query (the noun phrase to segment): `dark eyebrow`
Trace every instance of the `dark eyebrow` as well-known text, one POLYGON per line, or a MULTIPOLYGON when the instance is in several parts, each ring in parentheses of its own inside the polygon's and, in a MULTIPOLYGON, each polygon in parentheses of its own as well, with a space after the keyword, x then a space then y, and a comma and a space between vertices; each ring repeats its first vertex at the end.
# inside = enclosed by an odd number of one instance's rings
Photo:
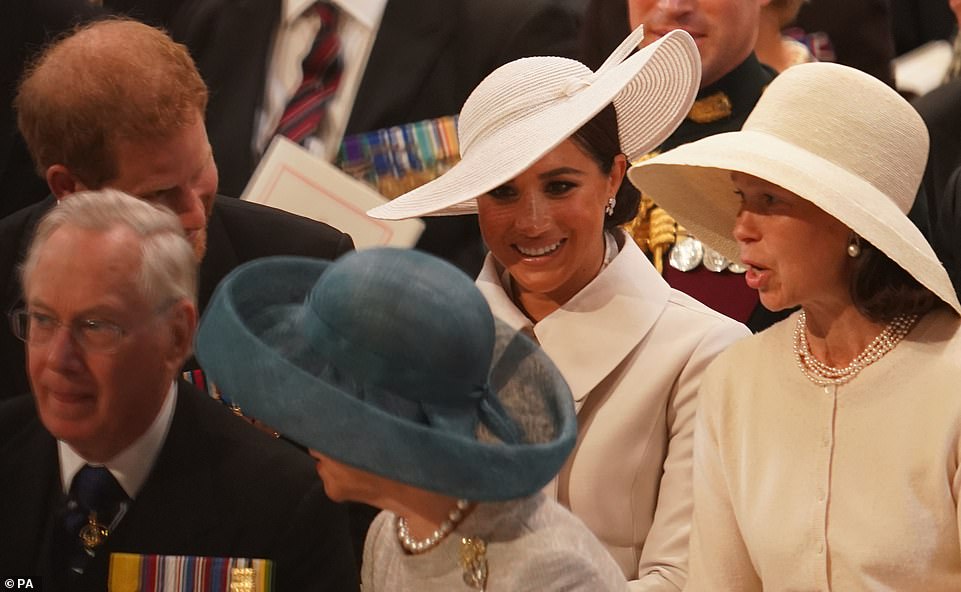
POLYGON ((544 179, 562 175, 575 175, 579 176, 585 174, 585 172, 575 168, 569 167, 560 167, 546 172, 539 175, 539 178, 544 179))

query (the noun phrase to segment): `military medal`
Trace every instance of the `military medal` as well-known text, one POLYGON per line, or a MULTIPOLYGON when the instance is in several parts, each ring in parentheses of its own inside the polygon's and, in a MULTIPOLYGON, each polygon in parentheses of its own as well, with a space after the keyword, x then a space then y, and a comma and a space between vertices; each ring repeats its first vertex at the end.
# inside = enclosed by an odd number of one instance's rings
POLYGON ((255 588, 255 582, 256 570, 251 567, 236 567, 231 569, 229 587, 229 592, 254 592, 255 588))
POLYGON ((712 272, 721 272, 728 268, 728 267, 731 262, 725 257, 715 250, 705 246, 704 248, 703 261, 703 265, 712 272))
POLYGON ((95 549, 103 543, 109 534, 109 528, 97 521, 97 513, 93 510, 88 517, 88 523, 81 528, 79 536, 85 550, 88 554, 93 555, 95 549))
POLYGON ((463 569, 463 581, 470 587, 481 592, 485 591, 488 572, 488 567, 486 557, 486 543, 483 539, 476 537, 465 537, 461 539, 460 562, 463 569))
POLYGON ((727 269, 733 273, 738 274, 742 274, 746 272, 747 268, 746 266, 736 262, 732 262, 727 269))
POLYGON ((700 241, 690 236, 678 237, 677 241, 672 248, 669 255, 669 264, 674 268, 680 271, 685 272, 695 269, 702 261, 704 254, 704 247, 700 241))

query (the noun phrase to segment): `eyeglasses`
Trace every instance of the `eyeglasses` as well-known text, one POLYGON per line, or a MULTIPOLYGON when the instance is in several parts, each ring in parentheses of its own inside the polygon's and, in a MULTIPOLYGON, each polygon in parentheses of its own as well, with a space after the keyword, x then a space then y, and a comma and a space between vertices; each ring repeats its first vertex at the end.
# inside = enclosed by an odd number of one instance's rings
MULTIPOLYGON (((93 318, 76 320, 69 325, 70 334, 76 343, 86 351, 110 353, 116 350, 127 331, 112 322, 93 318)), ((11 326, 15 337, 31 345, 42 345, 48 343, 64 324, 61 320, 49 315, 38 312, 19 309, 10 313, 11 326)))

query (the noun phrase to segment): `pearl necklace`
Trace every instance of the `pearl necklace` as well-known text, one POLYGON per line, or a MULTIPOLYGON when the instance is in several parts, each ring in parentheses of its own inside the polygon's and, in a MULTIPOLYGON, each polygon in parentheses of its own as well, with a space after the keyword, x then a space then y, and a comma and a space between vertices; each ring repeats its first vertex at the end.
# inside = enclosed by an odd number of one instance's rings
POLYGON ((410 534, 406 518, 397 515, 396 522, 397 536, 402 547, 408 554, 420 554, 438 545, 457 525, 464 517, 464 513, 470 506, 470 502, 465 499, 459 499, 454 508, 450 510, 447 517, 436 530, 423 540, 414 539, 410 534))
POLYGON ((918 315, 901 315, 892 320, 868 346, 844 368, 836 368, 823 363, 812 354, 806 335, 806 313, 802 310, 799 315, 794 332, 794 354, 799 368, 806 377, 819 386, 844 384, 856 377, 861 370, 878 360, 895 347, 910 331, 918 320, 918 315))

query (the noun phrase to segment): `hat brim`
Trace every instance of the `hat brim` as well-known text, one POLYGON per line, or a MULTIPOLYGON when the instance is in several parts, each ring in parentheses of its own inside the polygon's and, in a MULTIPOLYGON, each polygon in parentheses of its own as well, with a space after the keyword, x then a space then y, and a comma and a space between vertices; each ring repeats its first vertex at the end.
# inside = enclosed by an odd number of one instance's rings
POLYGON ((872 244, 960 314, 961 308, 947 273, 928 242, 917 228, 883 191, 851 172, 819 156, 770 134, 758 131, 744 130, 711 136, 684 145, 632 166, 628 172, 629 180, 701 240, 730 259, 739 261, 739 249, 732 235, 741 200, 730 177, 730 171, 745 173, 775 184, 809 201, 844 224, 872 244))
POLYGON ((557 431, 549 442, 514 444, 481 441, 397 417, 312 374, 283 349, 298 348, 307 338, 298 332, 304 300, 318 278, 332 263, 308 258, 285 257, 258 260, 235 269, 219 286, 204 316, 196 341, 197 359, 225 397, 240 407, 246 416, 254 417, 298 443, 351 466, 424 489, 475 500, 507 500, 529 495, 540 489, 556 475, 575 443, 576 428, 569 389, 548 358, 535 344, 498 321, 494 369, 504 348, 511 342, 513 365, 526 366, 546 381, 537 391, 557 431), (271 329, 284 324, 288 327, 281 340, 267 336, 271 329))
POLYGON ((393 220, 430 215, 455 215, 477 213, 476 198, 516 177, 565 140, 613 101, 618 112, 618 123, 622 146, 632 146, 628 158, 633 158, 651 150, 662 143, 683 120, 695 98, 700 80, 700 57, 695 43, 688 33, 676 29, 632 55, 571 96, 525 118, 512 121, 466 152, 458 163, 438 178, 367 212, 370 217, 393 220))

